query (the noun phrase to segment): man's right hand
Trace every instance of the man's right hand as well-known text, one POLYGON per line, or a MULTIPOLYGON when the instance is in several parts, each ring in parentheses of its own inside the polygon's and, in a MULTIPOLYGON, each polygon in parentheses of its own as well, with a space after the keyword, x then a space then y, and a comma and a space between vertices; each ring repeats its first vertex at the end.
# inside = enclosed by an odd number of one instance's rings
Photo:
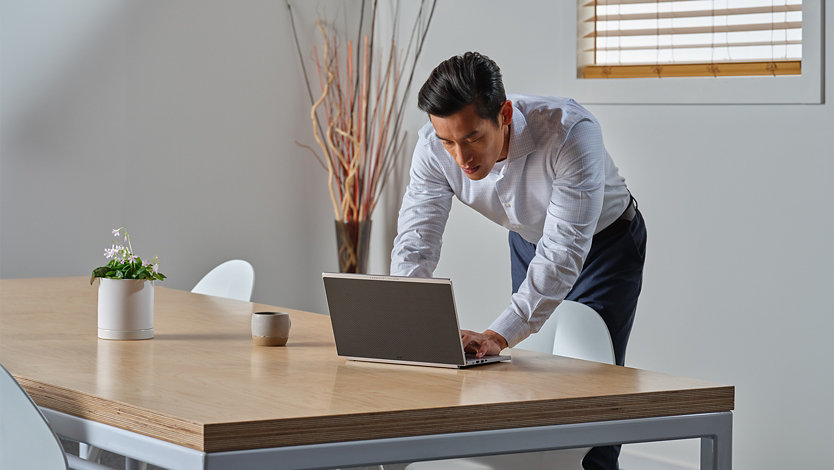
POLYGON ((486 330, 483 334, 468 330, 461 330, 461 337, 464 347, 465 352, 476 354, 477 359, 489 355, 499 355, 502 350, 509 346, 505 338, 499 334, 491 330, 486 330))

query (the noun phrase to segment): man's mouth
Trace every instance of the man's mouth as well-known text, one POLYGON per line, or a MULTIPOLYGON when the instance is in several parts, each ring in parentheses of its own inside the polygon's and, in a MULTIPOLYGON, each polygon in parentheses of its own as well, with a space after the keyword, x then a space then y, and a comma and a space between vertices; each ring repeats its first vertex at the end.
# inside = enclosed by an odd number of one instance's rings
POLYGON ((476 172, 480 166, 481 165, 476 165, 478 166, 468 167, 464 167, 462 168, 465 173, 468 174, 472 174, 476 172))

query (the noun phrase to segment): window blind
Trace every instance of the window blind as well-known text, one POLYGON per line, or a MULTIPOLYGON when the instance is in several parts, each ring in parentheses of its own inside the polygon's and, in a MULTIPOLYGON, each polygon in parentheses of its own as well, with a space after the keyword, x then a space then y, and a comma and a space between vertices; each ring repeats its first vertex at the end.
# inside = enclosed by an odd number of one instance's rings
POLYGON ((800 74, 802 54, 802 0, 581 0, 579 51, 583 77, 588 78, 612 78, 800 74))

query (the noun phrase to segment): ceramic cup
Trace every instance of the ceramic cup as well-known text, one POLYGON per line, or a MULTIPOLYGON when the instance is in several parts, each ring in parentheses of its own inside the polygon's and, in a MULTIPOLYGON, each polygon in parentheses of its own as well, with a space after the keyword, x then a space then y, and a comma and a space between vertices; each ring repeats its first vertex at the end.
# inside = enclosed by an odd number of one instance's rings
POLYGON ((288 312, 253 312, 251 322, 252 336, 254 344, 260 346, 282 346, 286 344, 288 339, 291 323, 288 312))

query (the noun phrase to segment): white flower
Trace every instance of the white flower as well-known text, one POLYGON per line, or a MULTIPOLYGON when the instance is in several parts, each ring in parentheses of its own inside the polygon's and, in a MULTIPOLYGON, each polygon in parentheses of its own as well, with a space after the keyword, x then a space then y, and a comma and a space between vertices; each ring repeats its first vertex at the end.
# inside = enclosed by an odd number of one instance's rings
POLYGON ((116 259, 120 261, 124 261, 128 254, 127 250, 123 246, 115 244, 111 246, 110 253, 110 257, 116 259))
POLYGON ((154 273, 158 272, 159 268, 158 258, 154 257, 151 261, 146 262, 146 267, 150 268, 154 273))
POLYGON ((111 259, 115 258, 119 255, 119 251, 116 245, 114 243, 108 250, 107 247, 104 251, 104 256, 109 259, 111 259))
POLYGON ((119 236, 121 228, 116 228, 118 229, 113 229, 112 232, 113 236, 115 237, 119 236))

